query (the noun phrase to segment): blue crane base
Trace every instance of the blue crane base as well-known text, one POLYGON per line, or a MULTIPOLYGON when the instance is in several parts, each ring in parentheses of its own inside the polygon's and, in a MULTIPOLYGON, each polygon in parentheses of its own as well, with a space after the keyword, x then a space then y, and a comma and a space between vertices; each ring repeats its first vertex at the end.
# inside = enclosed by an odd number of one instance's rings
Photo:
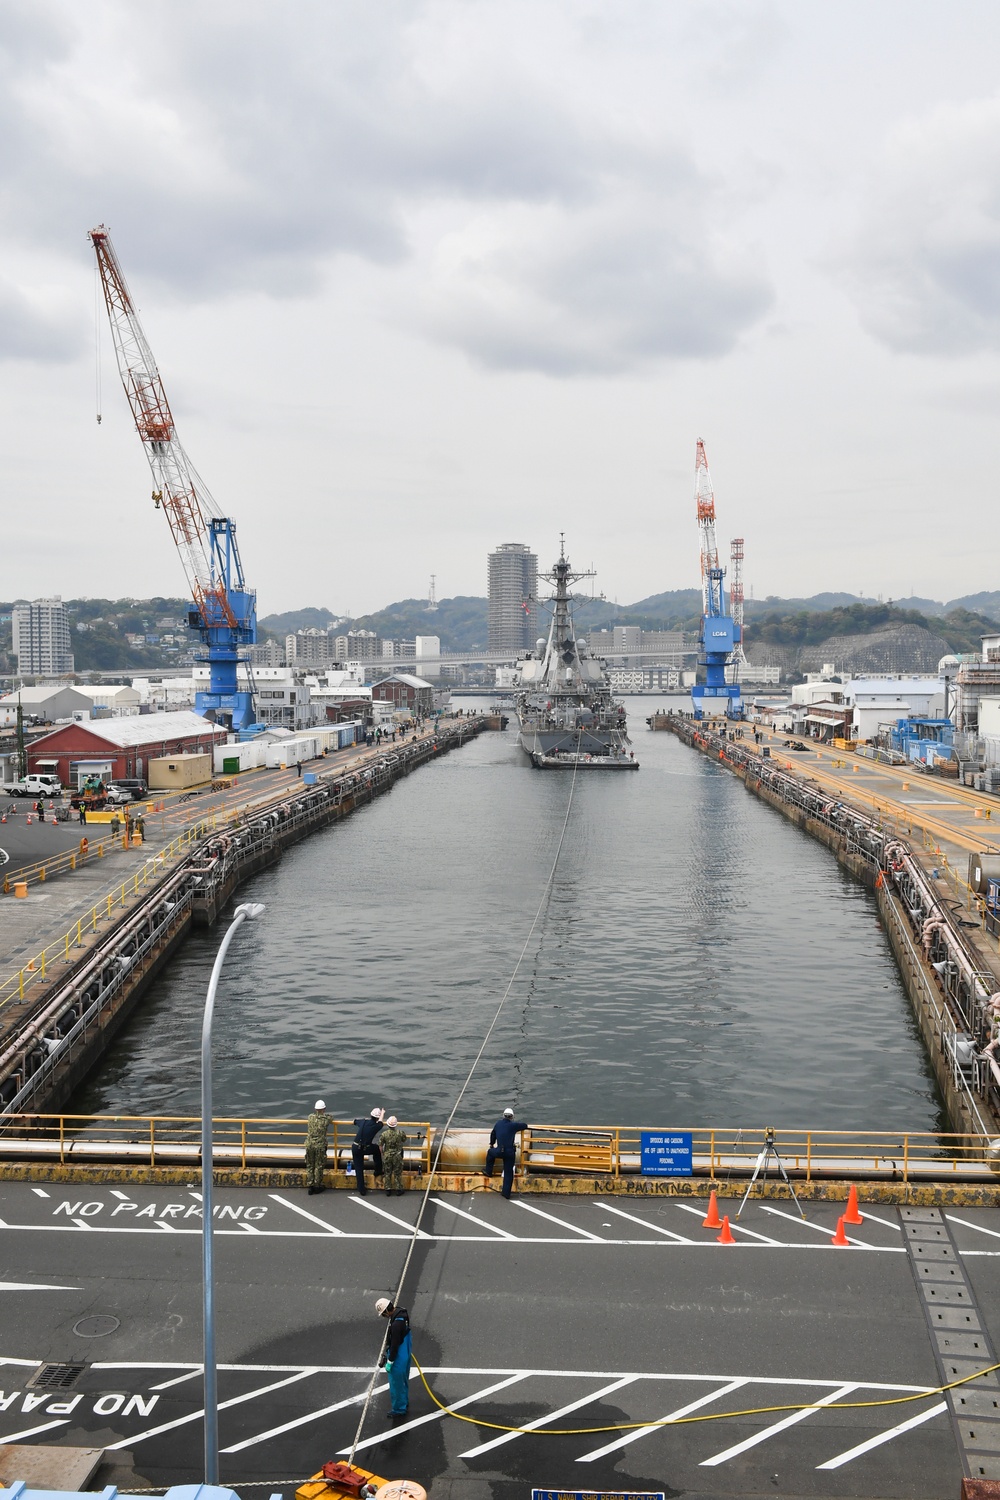
POLYGON ((210 691, 200 691, 195 693, 195 711, 200 715, 238 731, 255 724, 256 718, 252 694, 250 692, 218 693, 210 691))

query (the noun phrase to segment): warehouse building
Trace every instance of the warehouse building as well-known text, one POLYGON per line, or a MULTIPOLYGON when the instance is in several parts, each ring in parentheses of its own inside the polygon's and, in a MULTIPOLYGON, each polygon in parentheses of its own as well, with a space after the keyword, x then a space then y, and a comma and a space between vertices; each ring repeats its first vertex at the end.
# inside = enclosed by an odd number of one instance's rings
POLYGON ((227 730, 190 711, 73 722, 37 738, 28 748, 28 771, 56 774, 64 787, 77 788, 87 776, 99 776, 105 781, 128 778, 147 778, 149 761, 166 757, 211 752, 216 744, 226 739, 227 730))

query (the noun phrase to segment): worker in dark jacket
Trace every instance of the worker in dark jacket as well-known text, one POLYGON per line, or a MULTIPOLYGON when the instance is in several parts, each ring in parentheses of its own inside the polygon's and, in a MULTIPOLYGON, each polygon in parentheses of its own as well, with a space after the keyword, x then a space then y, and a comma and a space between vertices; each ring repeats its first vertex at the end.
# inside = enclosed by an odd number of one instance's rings
POLYGON ((388 1298, 380 1298, 376 1303, 376 1311, 379 1316, 390 1320, 384 1356, 384 1366, 388 1375, 391 1403, 390 1418, 405 1416, 408 1411, 409 1376, 411 1353, 411 1336, 407 1309, 395 1306, 388 1298))
POLYGON ((357 1131, 352 1147, 352 1157, 355 1173, 357 1191, 362 1195, 366 1195, 365 1174, 366 1156, 371 1155, 373 1162, 373 1172, 375 1177, 382 1176, 383 1166, 380 1149, 375 1139, 383 1127, 384 1110, 375 1106, 368 1117, 358 1118, 354 1120, 357 1131))
POLYGON ((501 1119, 497 1121, 491 1132, 489 1149, 487 1153, 485 1175, 492 1178, 495 1161, 499 1157, 503 1163, 502 1195, 509 1200, 512 1191, 516 1144, 515 1135, 529 1128, 526 1122, 515 1122, 512 1108, 506 1108, 501 1119))

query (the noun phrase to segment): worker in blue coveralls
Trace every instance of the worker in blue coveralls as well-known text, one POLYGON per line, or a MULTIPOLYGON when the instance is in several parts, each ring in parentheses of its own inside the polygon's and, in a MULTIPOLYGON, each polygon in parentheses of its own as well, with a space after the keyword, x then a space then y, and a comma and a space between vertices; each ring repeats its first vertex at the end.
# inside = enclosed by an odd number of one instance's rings
POLYGON ((502 1118, 496 1122, 491 1132, 490 1143, 486 1159, 485 1175, 492 1178, 495 1161, 499 1157, 503 1163, 502 1196, 508 1200, 511 1195, 515 1162, 516 1134, 527 1129, 527 1122, 515 1122, 512 1108, 504 1109, 502 1118))
POLYGON ((390 1322, 385 1347, 384 1366, 388 1376, 391 1405, 389 1420, 407 1415, 408 1410, 411 1345, 410 1323, 406 1309, 395 1306, 390 1299, 384 1297, 377 1300, 375 1307, 377 1314, 390 1322))

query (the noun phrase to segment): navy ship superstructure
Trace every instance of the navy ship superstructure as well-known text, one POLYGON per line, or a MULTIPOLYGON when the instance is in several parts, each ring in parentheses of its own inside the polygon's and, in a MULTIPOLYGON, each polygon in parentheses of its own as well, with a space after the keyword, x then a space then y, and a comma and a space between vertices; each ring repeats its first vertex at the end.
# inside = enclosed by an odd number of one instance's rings
POLYGON ((629 747, 625 706, 613 698, 605 664, 591 655, 586 643, 577 639, 573 622, 570 585, 593 574, 573 572, 563 546, 551 573, 540 575, 553 584, 552 619, 547 639, 538 639, 535 652, 518 662, 514 691, 521 746, 537 768, 638 769, 638 763, 629 747))

